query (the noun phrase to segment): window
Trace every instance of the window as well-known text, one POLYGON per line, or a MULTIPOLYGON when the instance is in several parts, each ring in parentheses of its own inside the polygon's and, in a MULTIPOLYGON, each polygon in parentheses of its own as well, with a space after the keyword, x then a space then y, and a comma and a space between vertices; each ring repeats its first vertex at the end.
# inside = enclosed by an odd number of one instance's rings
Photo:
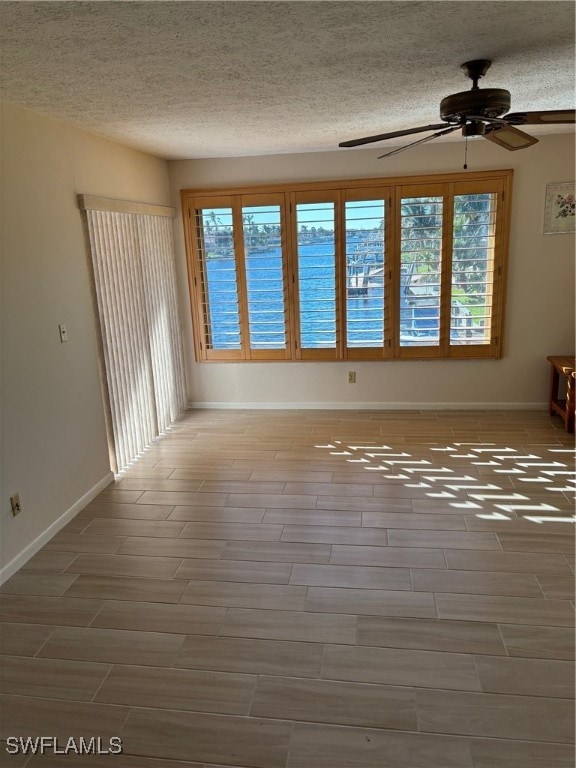
POLYGON ((346 347, 349 357, 359 354, 361 350, 384 349, 385 307, 385 235, 386 203, 381 190, 359 190, 356 194, 348 192, 344 206, 345 226, 346 302, 346 347))
POLYGON ((309 360, 451 358, 495 358, 501 356, 508 226, 512 170, 419 177, 279 185, 271 189, 185 190, 182 195, 197 360, 309 360))
POLYGON ((204 332, 207 349, 226 350, 241 350, 240 312, 238 294, 237 273, 233 238, 232 208, 226 207, 199 212, 198 222, 199 228, 199 245, 202 255, 202 308, 204 332))
POLYGON ((247 302, 251 349, 286 349, 286 337, 284 275, 283 257, 281 241, 281 205, 256 206, 244 205, 242 210, 245 268, 247 288, 247 302))
POLYGON ((440 189, 431 189, 428 194, 422 195, 418 188, 402 188, 400 197, 400 346, 409 348, 438 347, 440 343, 440 318, 444 209, 444 199, 440 189))
POLYGON ((296 219, 296 249, 298 269, 298 288, 300 343, 301 349, 336 349, 337 342, 336 289, 336 253, 335 202, 318 201, 309 203, 297 202, 295 207, 296 219))

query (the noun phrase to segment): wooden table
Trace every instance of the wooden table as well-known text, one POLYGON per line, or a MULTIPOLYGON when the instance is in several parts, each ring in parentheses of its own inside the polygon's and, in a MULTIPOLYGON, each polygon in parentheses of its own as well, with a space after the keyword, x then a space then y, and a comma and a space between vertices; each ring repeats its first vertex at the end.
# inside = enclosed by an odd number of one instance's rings
POLYGON ((576 380, 576 356, 548 356, 547 360, 551 363, 551 373, 549 399, 549 414, 557 414, 564 420, 566 432, 574 432, 575 414, 576 380), (562 388, 566 387, 565 398, 560 389, 562 381, 562 388))

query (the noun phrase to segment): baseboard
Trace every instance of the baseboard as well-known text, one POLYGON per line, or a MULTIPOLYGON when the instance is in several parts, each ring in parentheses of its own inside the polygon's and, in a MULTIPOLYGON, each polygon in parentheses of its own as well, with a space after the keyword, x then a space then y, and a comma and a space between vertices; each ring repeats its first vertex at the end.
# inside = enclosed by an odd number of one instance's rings
POLYGON ((33 541, 5 566, 0 571, 0 585, 4 582, 18 570, 34 555, 60 530, 80 511, 114 480, 114 474, 110 472, 81 497, 65 512, 33 541))
POLYGON ((526 403, 508 402, 499 403, 491 402, 484 403, 454 402, 428 402, 424 403, 404 402, 324 402, 189 402, 188 410, 209 409, 263 410, 379 410, 383 411, 406 410, 477 410, 481 411, 500 410, 528 410, 532 411, 546 410, 548 406, 547 402, 526 403))

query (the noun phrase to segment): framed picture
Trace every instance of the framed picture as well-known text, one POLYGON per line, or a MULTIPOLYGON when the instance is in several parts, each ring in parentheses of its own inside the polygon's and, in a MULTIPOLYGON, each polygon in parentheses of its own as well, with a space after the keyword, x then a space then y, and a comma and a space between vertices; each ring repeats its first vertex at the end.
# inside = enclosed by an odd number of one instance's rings
POLYGON ((557 182, 546 185, 546 190, 544 224, 544 234, 555 234, 574 233, 576 229, 575 202, 575 182, 557 182))

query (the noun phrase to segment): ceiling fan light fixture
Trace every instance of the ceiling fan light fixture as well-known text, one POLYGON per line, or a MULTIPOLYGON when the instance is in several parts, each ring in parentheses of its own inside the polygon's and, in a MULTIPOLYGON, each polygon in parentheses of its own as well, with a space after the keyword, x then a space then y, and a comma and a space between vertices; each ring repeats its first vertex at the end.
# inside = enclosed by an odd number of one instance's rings
POLYGON ((462 135, 467 138, 470 138, 480 136, 484 136, 486 131, 486 127, 484 123, 476 120, 472 120, 465 123, 462 127, 462 135))

